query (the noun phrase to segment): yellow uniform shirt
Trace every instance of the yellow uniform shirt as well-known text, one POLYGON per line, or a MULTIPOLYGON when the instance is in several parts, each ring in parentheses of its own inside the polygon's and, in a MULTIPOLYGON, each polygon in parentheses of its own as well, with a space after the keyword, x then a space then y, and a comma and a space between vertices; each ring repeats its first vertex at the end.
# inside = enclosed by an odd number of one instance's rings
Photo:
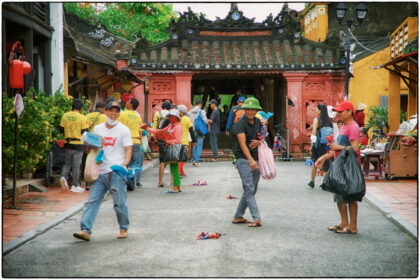
MULTIPOLYGON (((81 138, 82 130, 89 128, 86 117, 78 112, 71 111, 66 113, 62 116, 62 118, 60 124, 60 126, 64 128, 64 132, 66 140, 67 139, 79 139, 81 138)), ((68 144, 83 145, 81 141, 79 140, 72 140, 68 142, 68 144)))
POLYGON ((157 129, 158 127, 158 115, 159 111, 155 112, 155 113, 153 117, 153 124, 152 128, 157 129))
POLYGON ((193 125, 191 121, 186 115, 182 116, 181 120, 182 134, 182 138, 181 143, 184 145, 188 145, 189 143, 188 134, 189 136, 189 127, 190 129, 193 125))
POLYGON ((129 128, 131 133, 133 144, 140 144, 140 137, 142 130, 141 128, 140 130, 140 126, 142 126, 142 122, 141 118, 139 114, 132 110, 126 110, 128 111, 124 111, 120 114, 119 121, 120 122, 129 128))
POLYGON ((99 124, 103 123, 106 121, 106 117, 105 114, 98 112, 92 112, 86 116, 88 124, 89 130, 89 132, 93 132, 94 127, 99 124))

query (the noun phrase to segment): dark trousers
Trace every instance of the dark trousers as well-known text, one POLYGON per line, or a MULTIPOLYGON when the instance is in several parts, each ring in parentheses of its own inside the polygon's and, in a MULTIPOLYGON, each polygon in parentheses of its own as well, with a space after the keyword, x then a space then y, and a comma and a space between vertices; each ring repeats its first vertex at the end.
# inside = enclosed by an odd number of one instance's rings
POLYGON ((217 159, 218 157, 218 137, 219 133, 209 133, 210 137, 210 144, 213 154, 213 159, 217 159))

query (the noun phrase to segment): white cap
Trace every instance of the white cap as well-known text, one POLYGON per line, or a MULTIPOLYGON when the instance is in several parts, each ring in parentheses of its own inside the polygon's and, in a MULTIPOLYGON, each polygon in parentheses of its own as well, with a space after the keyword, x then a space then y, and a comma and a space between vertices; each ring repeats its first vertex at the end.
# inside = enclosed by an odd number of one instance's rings
POLYGON ((169 112, 167 116, 174 116, 178 118, 179 120, 181 119, 179 113, 180 112, 176 109, 172 109, 170 110, 169 111, 169 112))
POLYGON ((177 107, 178 111, 183 113, 186 114, 187 114, 188 110, 186 106, 184 105, 178 105, 177 107))
POLYGON ((327 109, 329 118, 333 119, 334 117, 335 119, 336 113, 334 110, 333 112, 333 106, 327 106, 327 109))

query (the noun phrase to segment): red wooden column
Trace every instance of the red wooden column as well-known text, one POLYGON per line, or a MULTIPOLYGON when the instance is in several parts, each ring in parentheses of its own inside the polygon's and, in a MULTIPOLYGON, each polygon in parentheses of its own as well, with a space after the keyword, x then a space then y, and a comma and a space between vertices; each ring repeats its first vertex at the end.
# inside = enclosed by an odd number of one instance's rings
MULTIPOLYGON (((145 104, 144 85, 144 84, 131 89, 131 94, 139 101, 139 105, 137 109, 137 110, 140 114, 142 117, 143 122, 145 122, 146 117, 145 114, 145 106, 148 104, 145 104)), ((147 75, 150 79, 151 75, 151 74, 140 73, 136 73, 136 76, 141 79, 143 80, 147 75)), ((132 82, 132 86, 134 86, 137 84, 134 82, 132 82)))
POLYGON ((303 138, 305 130, 303 118, 303 108, 302 98, 303 82, 305 78, 309 74, 305 73, 284 73, 283 75, 287 82, 287 95, 289 99, 290 99, 294 106, 287 105, 287 115, 289 126, 290 138, 290 153, 302 153, 302 146, 303 138))
POLYGON ((188 109, 191 109, 191 87, 192 73, 181 73, 179 74, 175 74, 176 84, 176 98, 175 102, 177 106, 181 104, 186 105, 188 109))

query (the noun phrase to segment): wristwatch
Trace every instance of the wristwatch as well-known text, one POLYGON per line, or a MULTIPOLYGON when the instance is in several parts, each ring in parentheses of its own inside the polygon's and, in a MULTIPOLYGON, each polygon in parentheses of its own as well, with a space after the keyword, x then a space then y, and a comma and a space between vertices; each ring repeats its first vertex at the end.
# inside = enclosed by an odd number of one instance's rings
POLYGON ((122 165, 126 167, 128 169, 129 168, 129 164, 123 163, 122 165))

